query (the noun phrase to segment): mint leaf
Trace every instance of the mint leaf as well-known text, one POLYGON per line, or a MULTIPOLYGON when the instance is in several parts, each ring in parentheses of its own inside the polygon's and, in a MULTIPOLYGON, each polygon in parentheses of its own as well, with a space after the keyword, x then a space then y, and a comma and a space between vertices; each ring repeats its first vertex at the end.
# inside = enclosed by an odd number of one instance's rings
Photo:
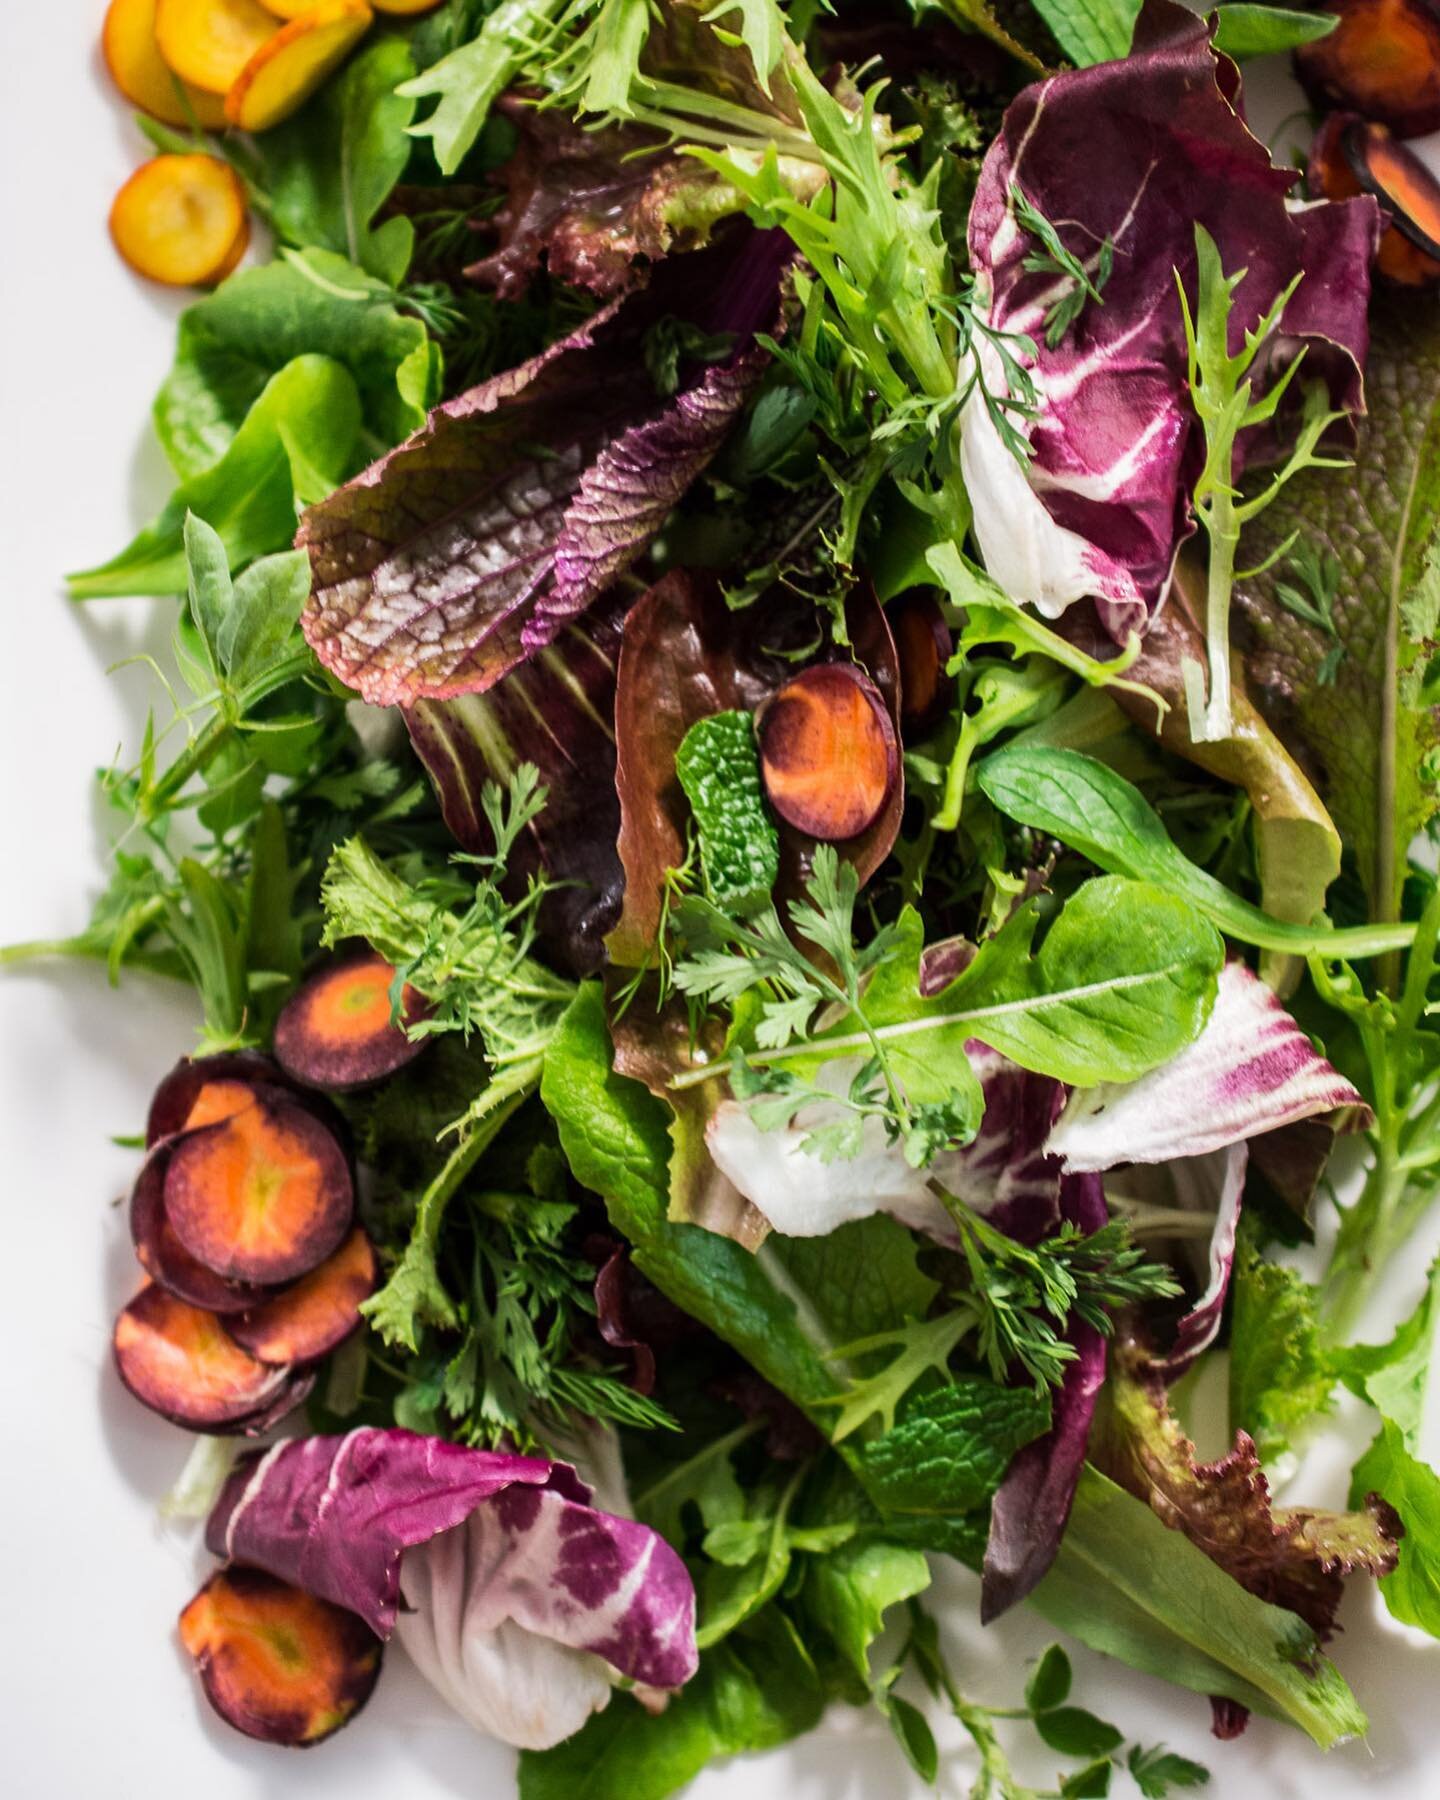
POLYGON ((856 1469, 874 1501, 886 1512, 926 1518, 942 1518, 986 1507, 1016 1450, 1049 1428, 1049 1398, 1039 1398, 1031 1388, 1006 1388, 981 1376, 966 1376, 909 1403, 896 1427, 862 1446, 856 1469))
POLYGON ((1236 600, 1248 626, 1247 668, 1263 694, 1274 700, 1322 770, 1321 792, 1355 857, 1374 919, 1397 918, 1406 849, 1440 802, 1433 751, 1440 745, 1440 715, 1425 693, 1424 678, 1440 614, 1440 325, 1427 299, 1377 291, 1371 313, 1371 339, 1366 371, 1367 416, 1361 420, 1353 469, 1341 480, 1317 471, 1295 479, 1244 538, 1241 560, 1257 567, 1299 532, 1338 563, 1343 575, 1332 615, 1345 653, 1326 681, 1319 677, 1332 643, 1321 628, 1296 617, 1276 595, 1285 573, 1278 565, 1239 586, 1236 600))

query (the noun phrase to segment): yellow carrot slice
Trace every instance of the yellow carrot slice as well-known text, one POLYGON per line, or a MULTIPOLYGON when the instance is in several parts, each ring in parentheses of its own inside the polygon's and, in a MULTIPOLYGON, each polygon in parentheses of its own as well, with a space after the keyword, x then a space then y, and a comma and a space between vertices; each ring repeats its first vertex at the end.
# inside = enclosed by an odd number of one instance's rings
POLYGON ((370 0, 376 11, 395 16, 412 16, 432 10, 441 4, 441 0, 370 0))
POLYGON ((313 9, 316 0, 261 0, 267 10, 283 21, 293 20, 313 9))
POLYGON ((255 0, 156 0, 156 38, 162 58, 178 76, 200 88, 224 96, 262 45, 280 29, 274 16, 255 0))
POLYGON ((278 124, 299 108, 349 53, 371 24, 373 15, 367 0, 322 0, 284 26, 257 49, 226 95, 227 120, 245 130, 258 133, 278 124))
POLYGON ((137 273, 174 287, 217 283, 237 265, 248 243, 249 225, 244 188, 233 169, 215 157, 198 155, 161 155, 142 165, 121 188, 112 206, 109 223, 112 237, 121 256, 137 273))
POLYGON ((225 123, 222 97, 180 81, 160 54, 155 32, 156 0, 111 0, 102 31, 102 54, 111 77, 126 99, 154 118, 176 127, 187 126, 192 118, 207 129, 221 129, 225 123))

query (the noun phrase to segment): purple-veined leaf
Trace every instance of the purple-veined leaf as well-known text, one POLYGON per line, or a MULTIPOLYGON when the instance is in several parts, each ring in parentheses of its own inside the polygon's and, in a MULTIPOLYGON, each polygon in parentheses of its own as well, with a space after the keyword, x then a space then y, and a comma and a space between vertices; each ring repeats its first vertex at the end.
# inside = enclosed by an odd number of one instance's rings
POLYGON ((783 234, 742 229, 716 248, 662 262, 645 290, 613 303, 540 356, 436 408, 421 431, 304 516, 297 541, 312 558, 312 592, 301 623, 318 658, 339 678, 381 706, 482 691, 557 638, 644 551, 681 495, 716 453, 764 365, 753 335, 778 324, 780 282, 792 256, 783 234), (682 386, 673 396, 658 395, 644 367, 645 334, 661 319, 674 316, 735 339, 725 362, 682 367, 682 386))
POLYGON ((1222 970, 1211 1015, 1197 1039, 1160 1068, 1130 1084, 1106 1084, 1073 1092, 1046 1146, 1070 1171, 1104 1170, 1122 1163, 1156 1163, 1201 1155, 1302 1120, 1345 1109, 1345 1123, 1363 1123, 1364 1111, 1360 1094, 1314 1047, 1269 989, 1244 964, 1232 961, 1222 970))
MULTIPOLYGON (((1302 277, 1257 375, 1268 382, 1305 348, 1305 380, 1323 379, 1337 408, 1359 411, 1376 212, 1362 200, 1299 207, 1289 199, 1297 174, 1277 168, 1241 117, 1239 73, 1212 50, 1208 24, 1170 0, 1146 0, 1128 59, 1058 74, 1025 90, 1012 104, 982 170, 968 230, 988 331, 1006 334, 1033 386, 1034 418, 1012 418, 1033 452, 1025 468, 1007 448, 980 391, 972 391, 961 416, 962 461, 986 568, 1014 598, 1054 618, 1074 601, 1092 595, 1116 640, 1144 626, 1167 592, 1177 549, 1194 528, 1189 495, 1203 463, 1203 437, 1187 398, 1185 337, 1175 275, 1194 293, 1196 222, 1213 236, 1226 271, 1247 270, 1229 318, 1234 349, 1297 275, 1302 277), (1100 290, 1051 347, 1046 330, 1075 281, 1058 267, 1026 268, 1046 248, 1017 217, 1016 190, 1054 226, 1065 249, 1098 283, 1104 245, 1114 261, 1100 290)), ((1000 355, 988 339, 981 344, 979 368, 992 395, 1008 393, 1000 355)), ((1275 445, 1252 438, 1235 460, 1265 456, 1275 445)))

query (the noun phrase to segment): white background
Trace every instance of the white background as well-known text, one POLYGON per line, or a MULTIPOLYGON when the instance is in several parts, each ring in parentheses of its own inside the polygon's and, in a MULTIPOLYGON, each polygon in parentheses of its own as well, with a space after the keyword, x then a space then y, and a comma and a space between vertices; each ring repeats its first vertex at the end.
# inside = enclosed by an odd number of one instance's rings
MULTIPOLYGON (((121 1392, 107 1355, 111 1317, 136 1284, 121 1199, 136 1159, 107 1140, 139 1129, 153 1082, 192 1041, 193 1012, 181 994, 135 976, 117 993, 95 967, 55 964, 0 976, 0 1419, 0 1790, 11 1800, 326 1800, 501 1799, 512 1791, 511 1756, 454 1721, 394 1649, 369 1709, 334 1741, 303 1755, 254 1745, 219 1723, 206 1707, 174 1637, 174 1621, 206 1563, 190 1531, 162 1527, 154 1508, 184 1462, 188 1440, 121 1392)), ((168 364, 178 299, 131 276, 112 253, 104 223, 112 194, 143 154, 143 142, 109 88, 96 51, 102 0, 7 0, 0 12, 0 418, 0 536, 4 615, 0 680, 0 942, 61 935, 81 928, 99 878, 105 823, 94 803, 91 772, 122 747, 132 754, 154 684, 142 667, 107 678, 107 665, 168 639, 171 603, 67 603, 58 577, 110 554, 162 503, 170 482, 147 426, 147 407, 168 364)), ((1407 1796, 1440 1789, 1440 1646, 1392 1627, 1363 1587, 1347 1601, 1337 1655, 1372 1718, 1371 1741, 1323 1757, 1295 1732, 1258 1720, 1237 1744, 1212 1742, 1205 1702, 1077 1651, 1077 1697, 1138 1735, 1208 1761, 1225 1800, 1407 1796)), ((798 1748, 706 1773, 690 1791, 699 1800, 865 1800, 927 1792, 907 1774, 878 1719, 840 1714, 798 1748)), ((975 1582, 952 1569, 939 1592, 963 1685, 979 1700, 1013 1705, 1031 1658, 1052 1634, 1027 1612, 982 1635, 973 1624, 975 1582)), ((1310 1503, 1343 1504, 1346 1456, 1323 1451, 1302 1485, 1310 1503)), ((958 1730, 943 1732, 942 1793, 965 1793, 974 1766, 958 1730)), ((1389 1316, 1415 1298, 1429 1245, 1420 1245, 1390 1286, 1389 1316)), ((1021 1770, 1039 1783, 1055 1770, 1048 1755, 1021 1770)))

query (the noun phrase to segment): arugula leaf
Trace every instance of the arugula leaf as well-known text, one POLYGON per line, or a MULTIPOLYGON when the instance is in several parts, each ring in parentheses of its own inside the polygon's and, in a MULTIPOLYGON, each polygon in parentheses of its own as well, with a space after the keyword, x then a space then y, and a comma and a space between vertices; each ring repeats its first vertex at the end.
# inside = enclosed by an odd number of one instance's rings
POLYGON ((396 216, 377 228, 375 217, 405 170, 412 149, 408 129, 415 112, 414 100, 395 91, 416 72, 413 54, 404 36, 379 37, 362 50, 295 115, 254 139, 265 211, 278 236, 294 245, 332 250, 394 289, 404 279, 413 251, 414 230, 409 220, 396 216))
POLYGON ((1440 803, 1435 751, 1440 745, 1440 717, 1425 679, 1440 618, 1440 323, 1427 303, 1389 291, 1375 295, 1366 373, 1367 416, 1360 421, 1353 470, 1343 481, 1316 472, 1297 478, 1245 536, 1244 558, 1264 571, 1240 582, 1236 599, 1250 632, 1245 661, 1262 692, 1272 695, 1321 768, 1324 799, 1354 854, 1375 921, 1397 919, 1408 844, 1440 803), (1285 572, 1271 561, 1300 533, 1344 572, 1332 613, 1345 653, 1329 680, 1318 679, 1331 644, 1326 632, 1291 613, 1277 593, 1285 572), (1357 719, 1371 721, 1372 729, 1356 731, 1357 719))
POLYGON ((452 176, 477 138, 495 100, 514 81, 537 43, 545 43, 550 28, 570 0, 501 0, 485 18, 479 34, 406 83, 397 91, 404 100, 436 99, 437 105, 425 119, 409 127, 411 137, 431 139, 441 173, 452 176))
POLYGON ((1249 1433, 1262 1460, 1268 1462, 1289 1448, 1294 1432, 1310 1418, 1328 1409, 1336 1372, 1320 1341, 1317 1314, 1318 1291, 1291 1269, 1262 1257, 1252 1232, 1243 1223, 1231 1280, 1233 1299, 1229 1371, 1229 1416, 1232 1429, 1249 1433))
POLYGON ((1061 48, 1079 68, 1119 59, 1128 54, 1136 20, 1140 10, 1139 0, 1034 0, 1035 9, 1050 28, 1061 48))
POLYGON ((1285 53, 1329 35, 1339 23, 1339 15, 1248 3, 1248 0, 1222 0, 1215 13, 1216 23, 1214 42, 1216 49, 1240 62, 1268 55, 1285 53))
POLYGON ((81 600, 129 595, 165 595, 184 591, 187 579, 184 539, 185 519, 192 513, 207 520, 220 536, 230 565, 239 568, 258 556, 288 548, 294 536, 298 508, 336 487, 355 464, 361 420, 360 397, 348 369, 328 356, 302 355, 288 362, 267 382, 219 461, 182 482, 158 517, 110 561, 67 578, 71 596, 81 600))
POLYGON ((1405 946, 1414 938, 1413 926, 1314 929, 1270 917, 1190 861, 1175 845, 1160 819, 1137 788, 1105 763, 1071 749, 1015 744, 988 756, 975 772, 980 788, 997 808, 1020 823, 1061 840, 1110 873, 1148 881, 1186 900, 1230 937, 1271 950, 1355 957, 1383 954, 1405 946))
POLYGON ((1431 1268, 1422 1299, 1408 1318, 1401 1323, 1388 1343, 1381 1345, 1357 1344, 1333 1350, 1329 1355, 1335 1373, 1355 1395, 1366 1400, 1399 1429, 1408 1450, 1418 1449, 1436 1330, 1440 1290, 1440 1261, 1431 1268))
POLYGON ((1324 1748, 1364 1732, 1367 1720, 1338 1671, 1322 1655, 1314 1632, 1297 1615, 1251 1596, 1183 1535, 1168 1528, 1149 1508, 1087 1465, 1078 1484, 1070 1521, 1054 1564, 1031 1598, 1044 1617, 1093 1648, 1197 1693, 1227 1697, 1254 1711, 1291 1720, 1324 1748))
POLYGON ((716 1758, 772 1748, 815 1727, 828 1699, 809 1657, 785 1619, 771 1613, 702 1655, 698 1674, 653 1715, 625 1696, 618 1696, 574 1737, 546 1752, 522 1751, 519 1764, 519 1800, 666 1800, 716 1758))
POLYGON ((439 356, 418 319, 401 314, 390 289, 327 248, 239 272, 181 315, 175 360, 154 404, 154 424, 166 454, 182 481, 201 475, 224 455, 272 377, 298 356, 321 355, 345 366, 358 390, 366 435, 364 458, 396 444, 423 423, 427 407, 439 396, 439 356))

